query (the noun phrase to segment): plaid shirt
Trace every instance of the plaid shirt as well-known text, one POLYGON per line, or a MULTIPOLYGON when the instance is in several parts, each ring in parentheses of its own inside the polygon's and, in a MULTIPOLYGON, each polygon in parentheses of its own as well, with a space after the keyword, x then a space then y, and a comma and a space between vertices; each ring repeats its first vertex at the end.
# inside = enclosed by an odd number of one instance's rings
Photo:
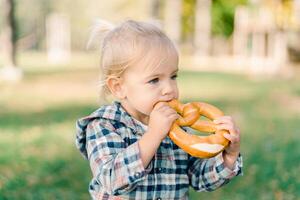
POLYGON ((111 105, 106 105, 101 107, 90 115, 77 121, 77 127, 76 144, 81 153, 89 160, 90 165, 93 176, 89 186, 89 191, 93 199, 162 199, 188 199, 188 192, 189 186, 193 187, 196 191, 211 191, 216 189, 229 182, 230 179, 237 175, 242 174, 242 158, 239 157, 233 170, 225 167, 221 154, 209 159, 198 159, 187 154, 176 145, 167 137, 163 140, 156 153, 149 165, 144 169, 140 155, 140 150, 137 142, 141 137, 145 131, 146 126, 132 117, 124 110, 119 102, 115 102, 111 105))

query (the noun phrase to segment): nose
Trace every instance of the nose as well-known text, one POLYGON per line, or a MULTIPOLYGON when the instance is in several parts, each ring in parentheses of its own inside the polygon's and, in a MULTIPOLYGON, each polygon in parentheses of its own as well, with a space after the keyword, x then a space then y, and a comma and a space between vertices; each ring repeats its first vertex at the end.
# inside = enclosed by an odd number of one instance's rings
POLYGON ((176 89, 176 85, 170 81, 166 81, 164 85, 163 86, 162 91, 162 95, 165 96, 170 97, 168 98, 173 98, 175 97, 176 89))

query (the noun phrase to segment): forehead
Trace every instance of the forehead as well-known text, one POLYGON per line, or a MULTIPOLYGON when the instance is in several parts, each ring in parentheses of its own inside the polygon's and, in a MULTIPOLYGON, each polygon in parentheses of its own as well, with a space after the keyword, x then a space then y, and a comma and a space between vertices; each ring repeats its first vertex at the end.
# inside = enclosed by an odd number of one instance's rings
POLYGON ((178 54, 176 50, 176 49, 169 48, 165 47, 167 48, 160 48, 154 49, 156 48, 148 49, 150 50, 139 58, 133 65, 128 68, 128 71, 134 72, 139 74, 141 77, 148 76, 153 74, 166 73, 171 73, 177 70, 178 68, 178 54))

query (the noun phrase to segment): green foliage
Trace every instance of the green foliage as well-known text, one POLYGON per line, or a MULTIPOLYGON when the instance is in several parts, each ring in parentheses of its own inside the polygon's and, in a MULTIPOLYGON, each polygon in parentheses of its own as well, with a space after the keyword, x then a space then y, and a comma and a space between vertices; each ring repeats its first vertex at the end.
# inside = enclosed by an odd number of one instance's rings
MULTIPOLYGON (((216 35, 220 35, 228 37, 232 34, 233 30, 234 22, 234 16, 235 8, 239 5, 245 5, 247 4, 247 0, 234 0, 230 1, 222 0, 213 0, 212 3, 211 11, 212 17, 212 34, 216 35)), ((194 32, 195 16, 196 0, 184 0, 183 2, 182 19, 182 24, 183 40, 185 40, 193 36, 194 32)))
POLYGON ((182 6, 182 16, 181 20, 182 26, 182 38, 184 41, 188 39, 193 37, 194 32, 195 20, 195 8, 196 0, 184 0, 182 6))
POLYGON ((228 37, 232 34, 234 25, 234 16, 235 8, 239 5, 243 5, 247 3, 247 0, 234 0, 230 1, 222 0, 213 0, 212 9, 212 33, 216 35, 222 35, 228 37))

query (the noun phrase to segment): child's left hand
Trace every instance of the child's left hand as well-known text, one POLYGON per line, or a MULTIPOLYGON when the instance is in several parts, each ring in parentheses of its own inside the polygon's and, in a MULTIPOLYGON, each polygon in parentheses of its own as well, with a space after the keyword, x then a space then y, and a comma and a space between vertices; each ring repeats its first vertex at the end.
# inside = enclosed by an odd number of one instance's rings
POLYGON ((213 121, 216 125, 217 123, 217 129, 219 130, 223 129, 228 130, 230 134, 224 134, 224 137, 230 141, 229 145, 225 148, 225 152, 230 156, 235 157, 237 158, 240 152, 240 131, 236 126, 232 117, 230 116, 223 116, 218 118, 213 121))

